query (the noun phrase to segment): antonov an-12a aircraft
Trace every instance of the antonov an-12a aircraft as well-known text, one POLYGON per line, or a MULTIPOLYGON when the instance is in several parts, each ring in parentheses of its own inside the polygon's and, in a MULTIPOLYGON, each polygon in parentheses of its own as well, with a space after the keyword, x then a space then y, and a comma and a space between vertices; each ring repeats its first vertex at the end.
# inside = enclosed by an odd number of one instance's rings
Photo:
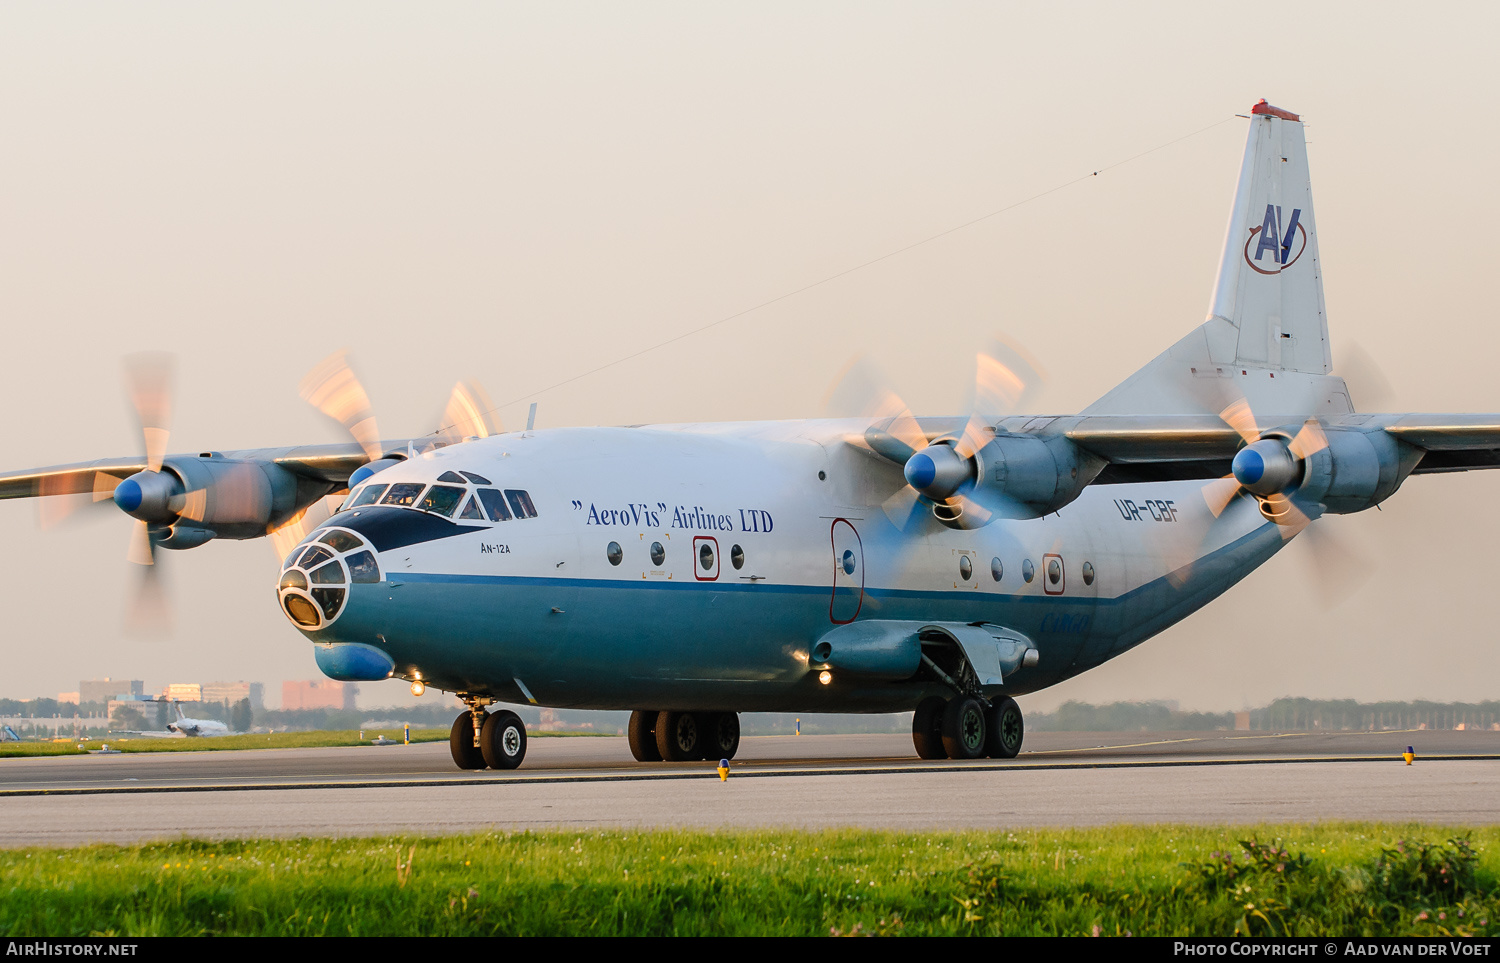
POLYGON ((921 758, 1015 757, 1022 745, 1023 718, 1013 697, 1064 681, 1128 650, 1220 596, 1322 515, 1366 511, 1392 495, 1409 475, 1500 466, 1500 415, 1360 414, 1332 364, 1303 126, 1297 115, 1261 102, 1255 106, 1207 320, 1078 415, 1040 416, 1002 410, 1024 374, 999 356, 980 359, 981 391, 998 410, 964 417, 916 418, 898 402, 866 419, 533 430, 486 435, 473 397, 458 391, 450 438, 380 442, 362 389, 336 357, 308 378, 303 394, 354 432, 357 444, 166 456, 167 401, 148 365, 134 369, 146 455, 0 475, 0 497, 93 493, 137 519, 133 558, 149 564, 156 551, 273 534, 287 545, 275 599, 331 679, 355 681, 395 678, 456 693, 469 707, 453 723, 451 753, 458 767, 512 769, 524 760, 527 736, 519 716, 497 704, 630 710, 629 746, 638 761, 733 758, 741 711, 914 712, 913 740, 921 758), (347 490, 335 512, 316 510, 347 490))

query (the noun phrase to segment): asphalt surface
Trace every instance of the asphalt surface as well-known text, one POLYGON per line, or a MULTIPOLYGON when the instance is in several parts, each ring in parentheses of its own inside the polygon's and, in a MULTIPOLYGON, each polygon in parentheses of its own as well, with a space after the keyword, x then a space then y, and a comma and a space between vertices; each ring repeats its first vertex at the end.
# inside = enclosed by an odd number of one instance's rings
POLYGON ((1173 822, 1238 823, 1342 819, 1500 824, 1500 731, 1407 731, 1300 733, 1034 733, 1017 760, 923 761, 914 758, 909 737, 896 735, 765 736, 745 738, 727 781, 720 781, 713 762, 638 764, 620 737, 532 738, 524 767, 513 772, 461 772, 453 767, 445 742, 403 746, 127 754, 0 760, 0 846, 68 845, 193 837, 328 836, 590 827, 753 827, 991 828, 1173 822), (1408 744, 1416 748, 1416 764, 1406 767, 1400 755, 1408 744))

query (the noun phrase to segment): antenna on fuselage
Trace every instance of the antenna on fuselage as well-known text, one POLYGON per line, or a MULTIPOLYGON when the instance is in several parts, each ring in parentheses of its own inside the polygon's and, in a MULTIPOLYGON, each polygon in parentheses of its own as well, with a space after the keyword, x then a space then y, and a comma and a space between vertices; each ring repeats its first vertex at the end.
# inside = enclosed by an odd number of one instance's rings
POLYGON ((537 402, 532 402, 530 406, 526 424, 526 431, 531 431, 534 427, 537 409, 537 402))

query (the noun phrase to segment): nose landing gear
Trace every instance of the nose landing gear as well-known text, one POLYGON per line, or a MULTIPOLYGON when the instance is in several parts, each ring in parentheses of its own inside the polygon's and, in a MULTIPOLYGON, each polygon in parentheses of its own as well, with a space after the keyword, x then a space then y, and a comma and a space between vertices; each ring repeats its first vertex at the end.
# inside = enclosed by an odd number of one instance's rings
POLYGON ((461 770, 479 770, 487 767, 499 770, 515 769, 523 762, 526 751, 526 736, 524 724, 517 714, 508 710, 489 713, 485 708, 494 701, 490 698, 460 695, 470 708, 456 718, 450 732, 450 750, 455 763, 461 770))

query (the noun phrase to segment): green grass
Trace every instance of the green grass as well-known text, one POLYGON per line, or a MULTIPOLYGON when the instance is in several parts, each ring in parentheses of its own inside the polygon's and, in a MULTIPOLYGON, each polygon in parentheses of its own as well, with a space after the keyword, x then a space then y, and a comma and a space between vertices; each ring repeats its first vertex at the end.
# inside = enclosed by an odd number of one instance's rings
POLYGON ((1235 932, 1334 935, 1494 935, 1500 922, 1498 827, 1466 831, 1419 825, 1321 824, 1249 828, 1121 827, 1088 830, 942 833, 745 831, 571 832, 170 844, 0 851, 0 933, 8 936, 240 934, 297 935, 785 934, 1044 934, 1229 935, 1235 932))

